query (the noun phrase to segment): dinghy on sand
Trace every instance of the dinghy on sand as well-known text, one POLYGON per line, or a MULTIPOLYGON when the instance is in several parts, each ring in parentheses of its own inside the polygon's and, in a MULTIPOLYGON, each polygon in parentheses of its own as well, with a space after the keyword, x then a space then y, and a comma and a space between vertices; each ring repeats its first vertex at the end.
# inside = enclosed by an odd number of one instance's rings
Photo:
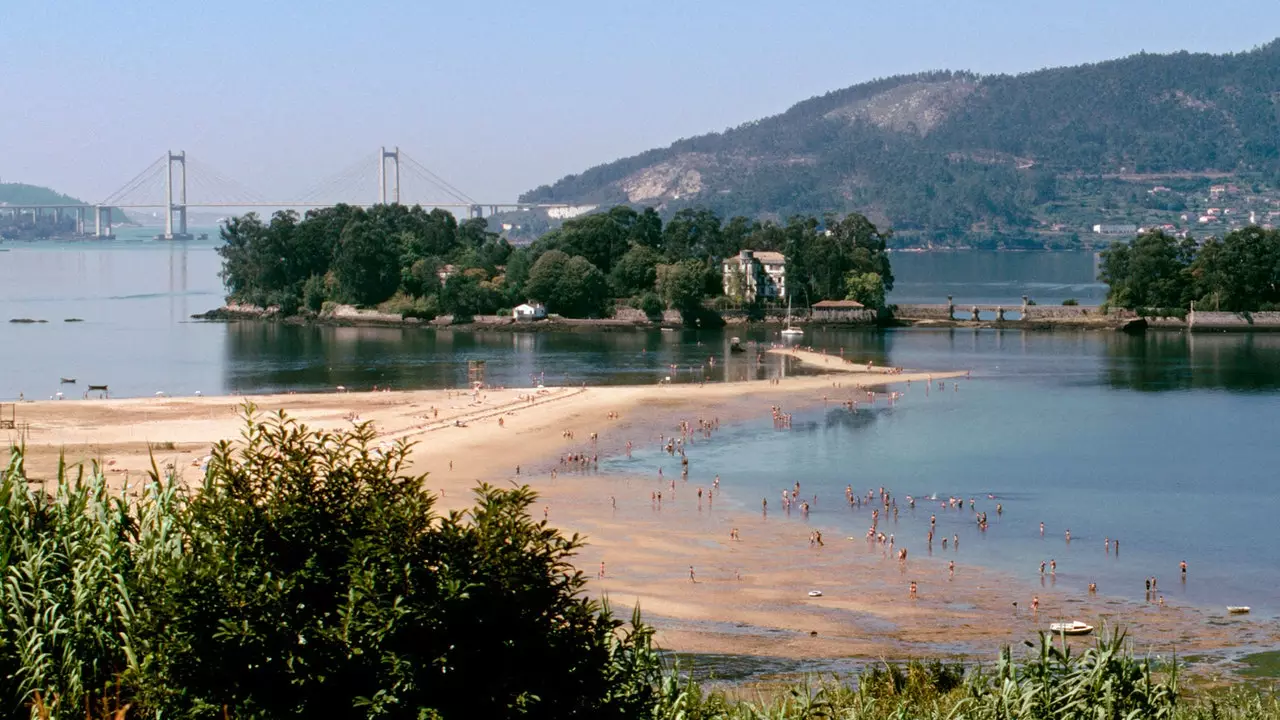
POLYGON ((1078 620, 1071 622, 1058 622, 1050 624, 1050 631, 1055 634, 1072 635, 1086 635, 1091 633, 1094 629, 1094 627, 1078 620))

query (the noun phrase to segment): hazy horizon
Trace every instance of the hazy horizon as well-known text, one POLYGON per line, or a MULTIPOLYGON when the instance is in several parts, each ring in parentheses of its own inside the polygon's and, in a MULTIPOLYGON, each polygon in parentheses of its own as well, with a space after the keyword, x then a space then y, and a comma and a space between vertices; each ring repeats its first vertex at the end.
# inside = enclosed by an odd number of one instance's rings
POLYGON ((784 7, 752 0, 697 6, 657 1, 643 8, 554 3, 532 8, 508 1, 435 8, 408 3, 379 3, 374 7, 285 1, 265 8, 239 0, 191 8, 144 1, 114 10, 86 0, 42 3, 10 0, 0 51, 6 113, 0 113, 0 181, 44 185, 93 203, 118 189, 168 149, 179 150, 262 193, 284 201, 386 146, 397 146, 480 202, 512 202, 519 193, 598 164, 783 111, 800 100, 876 78, 937 68, 1001 74, 1108 60, 1140 52, 1233 52, 1249 50, 1280 35, 1280 4, 1257 2, 1217 3, 1211 13, 1185 0, 1128 3, 1123 7, 1092 0, 1051 8, 1004 1, 935 8, 925 1, 861 8, 831 1, 784 7))

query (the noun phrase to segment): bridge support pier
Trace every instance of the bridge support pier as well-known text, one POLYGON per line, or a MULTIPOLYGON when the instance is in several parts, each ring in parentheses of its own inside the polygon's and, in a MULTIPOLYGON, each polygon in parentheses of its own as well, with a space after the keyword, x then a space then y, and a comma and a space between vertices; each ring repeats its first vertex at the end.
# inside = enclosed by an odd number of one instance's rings
POLYGON ((85 212, 86 208, 82 207, 78 207, 76 210, 76 220, 75 233, 78 235, 84 235, 86 222, 85 219, 85 212))
POLYGON ((1001 306, 997 306, 996 311, 996 322, 1003 322, 1005 319, 1005 309, 1001 306))
POLYGON ((95 206, 95 237, 108 238, 112 237, 111 218, 111 208, 106 206, 95 206))

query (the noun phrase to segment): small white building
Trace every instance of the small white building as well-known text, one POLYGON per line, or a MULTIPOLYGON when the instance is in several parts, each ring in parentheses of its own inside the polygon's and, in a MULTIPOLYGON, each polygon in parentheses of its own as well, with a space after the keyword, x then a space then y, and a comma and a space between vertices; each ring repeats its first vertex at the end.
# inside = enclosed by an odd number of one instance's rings
POLYGON ((547 315, 545 306, 540 303, 526 303, 517 306, 512 309, 512 317, 516 320, 533 320, 544 319, 547 315))

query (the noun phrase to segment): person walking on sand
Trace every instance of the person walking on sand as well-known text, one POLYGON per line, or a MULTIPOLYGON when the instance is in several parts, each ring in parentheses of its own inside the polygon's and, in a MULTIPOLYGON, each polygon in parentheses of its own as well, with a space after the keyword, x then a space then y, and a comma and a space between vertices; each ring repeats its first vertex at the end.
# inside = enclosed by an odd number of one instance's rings
POLYGON ((911 581, 909 585, 909 595, 912 600, 917 598, 917 581, 911 581))
POLYGON ((605 562, 601 561, 599 570, 598 577, 602 579, 605 577, 605 562))
POLYGON ((954 578, 955 568, 955 564, 954 560, 949 561, 949 578, 954 578))
POLYGON ((1033 614, 1037 614, 1040 602, 1038 596, 1033 596, 1032 605, 1033 614))
POLYGON ((693 565, 689 566, 689 575, 691 582, 696 583, 696 578, 693 565))

